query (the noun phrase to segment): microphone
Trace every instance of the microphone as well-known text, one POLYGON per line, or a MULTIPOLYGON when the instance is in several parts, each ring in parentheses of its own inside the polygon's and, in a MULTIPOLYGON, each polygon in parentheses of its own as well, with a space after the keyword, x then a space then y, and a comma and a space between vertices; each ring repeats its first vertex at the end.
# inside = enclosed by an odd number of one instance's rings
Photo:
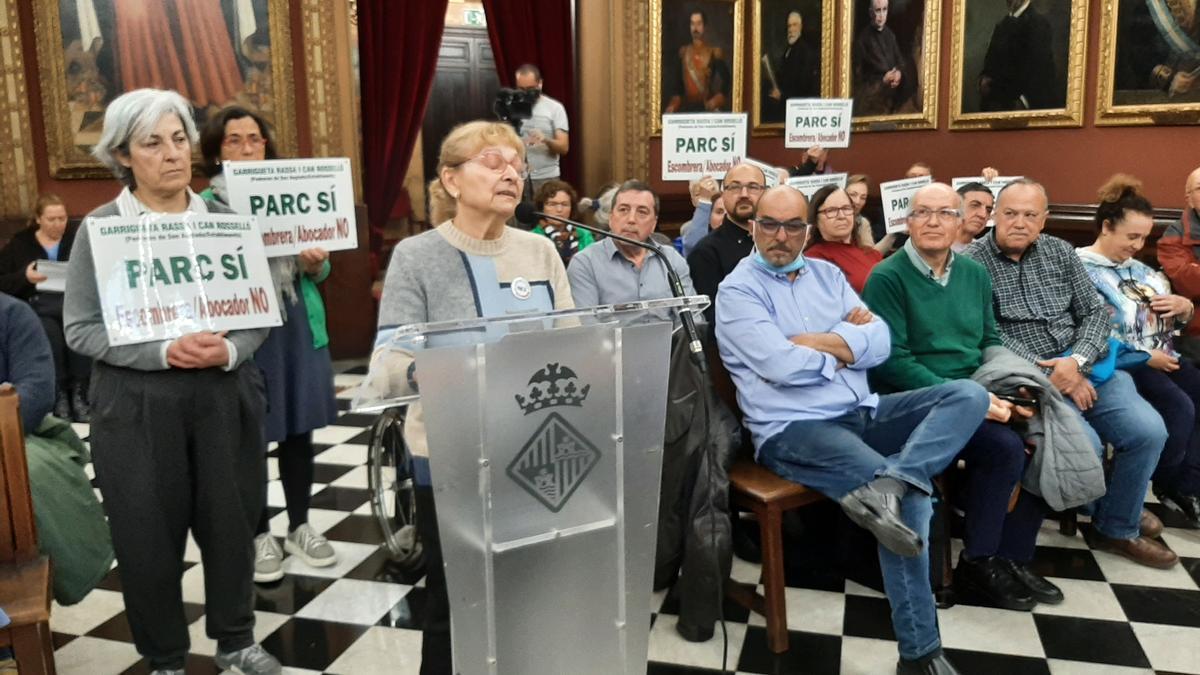
MULTIPOLYGON (((515 214, 516 220, 530 229, 535 226, 539 217, 569 225, 650 251, 662 260, 674 298, 686 297, 686 293, 678 275, 658 245, 648 241, 644 242, 575 221, 537 211, 535 205, 529 202, 522 202, 516 207, 515 214)), ((688 347, 692 361, 702 373, 707 372, 707 363, 703 352, 703 348, 691 311, 678 310, 679 316, 688 341, 688 347)))

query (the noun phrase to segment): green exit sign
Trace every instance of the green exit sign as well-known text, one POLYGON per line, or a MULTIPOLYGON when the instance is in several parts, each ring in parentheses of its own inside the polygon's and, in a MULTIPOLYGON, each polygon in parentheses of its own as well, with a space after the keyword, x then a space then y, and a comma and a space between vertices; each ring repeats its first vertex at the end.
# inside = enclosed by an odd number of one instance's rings
POLYGON ((479 9, 468 8, 463 11, 464 23, 469 26, 486 26, 485 10, 479 9))

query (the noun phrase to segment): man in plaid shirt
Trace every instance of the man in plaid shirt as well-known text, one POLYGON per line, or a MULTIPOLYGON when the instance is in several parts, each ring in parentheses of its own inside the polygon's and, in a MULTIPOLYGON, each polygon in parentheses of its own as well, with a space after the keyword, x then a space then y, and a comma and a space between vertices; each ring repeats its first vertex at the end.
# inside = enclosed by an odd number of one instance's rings
POLYGON ((1107 340, 1110 329, 1108 313, 1071 244, 1042 232, 1049 212, 1045 188, 1033 180, 1021 179, 1003 188, 996 203, 994 232, 974 242, 963 252, 986 267, 992 280, 995 315, 1004 345, 1045 369, 1053 385, 1080 410, 1099 453, 1102 440, 1116 448, 1106 496, 1095 502, 1089 538, 1093 547, 1108 550, 1145 565, 1162 568, 1175 566, 1179 557, 1153 539, 1162 531, 1162 522, 1141 508, 1150 478, 1168 435, 1160 415, 1138 394, 1129 374, 1119 369, 1099 385, 1088 379, 1092 366, 1108 355, 1107 340))

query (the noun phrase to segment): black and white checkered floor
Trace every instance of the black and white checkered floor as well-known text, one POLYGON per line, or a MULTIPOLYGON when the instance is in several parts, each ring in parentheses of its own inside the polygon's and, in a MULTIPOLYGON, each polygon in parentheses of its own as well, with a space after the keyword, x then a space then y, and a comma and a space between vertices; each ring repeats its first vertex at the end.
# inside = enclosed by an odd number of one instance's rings
MULTIPOLYGON (((1116 556, 1090 550, 1081 536, 1066 538, 1048 520, 1040 535, 1035 567, 1065 590, 1066 602, 1058 607, 1040 606, 1030 614, 960 604, 939 612, 943 643, 959 669, 968 674, 1132 675, 1136 673, 1200 673, 1200 532, 1170 526, 1180 524, 1154 504, 1149 504, 1169 525, 1162 540, 1182 557, 1182 564, 1168 572, 1141 567, 1116 556)), ((331 673, 354 675, 418 673, 424 593, 421 579, 405 578, 389 568, 379 547, 381 536, 369 512, 366 463, 369 417, 344 413, 335 425, 315 433, 316 473, 310 523, 330 539, 340 558, 337 566, 316 570, 289 556, 281 583, 257 586, 256 637, 285 664, 287 673, 331 673)), ((803 578, 790 578, 787 593, 791 651, 777 656, 767 651, 763 619, 728 603, 729 670, 741 673, 884 674, 894 672, 896 653, 886 600, 881 594, 852 581, 803 578)), ((59 674, 101 675, 148 672, 133 646, 115 571, 81 603, 70 607, 55 606, 51 618, 59 674)), ((665 592, 654 595, 650 649, 650 675, 717 673, 721 663, 721 631, 706 644, 685 643, 674 630, 676 601, 665 592)), ((189 540, 182 592, 191 625, 192 652, 188 673, 217 673, 212 657, 216 645, 204 635, 203 572, 195 544, 189 540)), ((287 528, 276 463, 271 457, 268 502, 273 533, 282 536, 287 528)), ((760 567, 735 559, 733 576, 740 581, 759 583, 760 567)), ((337 387, 354 387, 361 379, 361 368, 335 376, 337 387)), ((347 409, 352 391, 339 392, 340 407, 347 409)), ((76 425, 86 439, 87 425, 76 425)))

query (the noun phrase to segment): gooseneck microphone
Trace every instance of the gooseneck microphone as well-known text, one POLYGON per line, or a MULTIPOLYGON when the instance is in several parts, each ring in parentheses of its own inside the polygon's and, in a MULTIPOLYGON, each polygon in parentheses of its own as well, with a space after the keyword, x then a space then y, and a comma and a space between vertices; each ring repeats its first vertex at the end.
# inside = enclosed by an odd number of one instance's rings
MULTIPOLYGON (((537 211, 535 206, 529 202, 523 202, 516 207, 515 216, 517 221, 531 228, 536 225, 539 217, 569 225, 650 251, 662 260, 674 297, 686 297, 686 292, 678 275, 658 245, 648 241, 643 242, 575 221, 537 211)), ((701 341, 691 311, 679 310, 679 316, 688 341, 688 347, 692 361, 702 373, 708 371, 701 341)))

